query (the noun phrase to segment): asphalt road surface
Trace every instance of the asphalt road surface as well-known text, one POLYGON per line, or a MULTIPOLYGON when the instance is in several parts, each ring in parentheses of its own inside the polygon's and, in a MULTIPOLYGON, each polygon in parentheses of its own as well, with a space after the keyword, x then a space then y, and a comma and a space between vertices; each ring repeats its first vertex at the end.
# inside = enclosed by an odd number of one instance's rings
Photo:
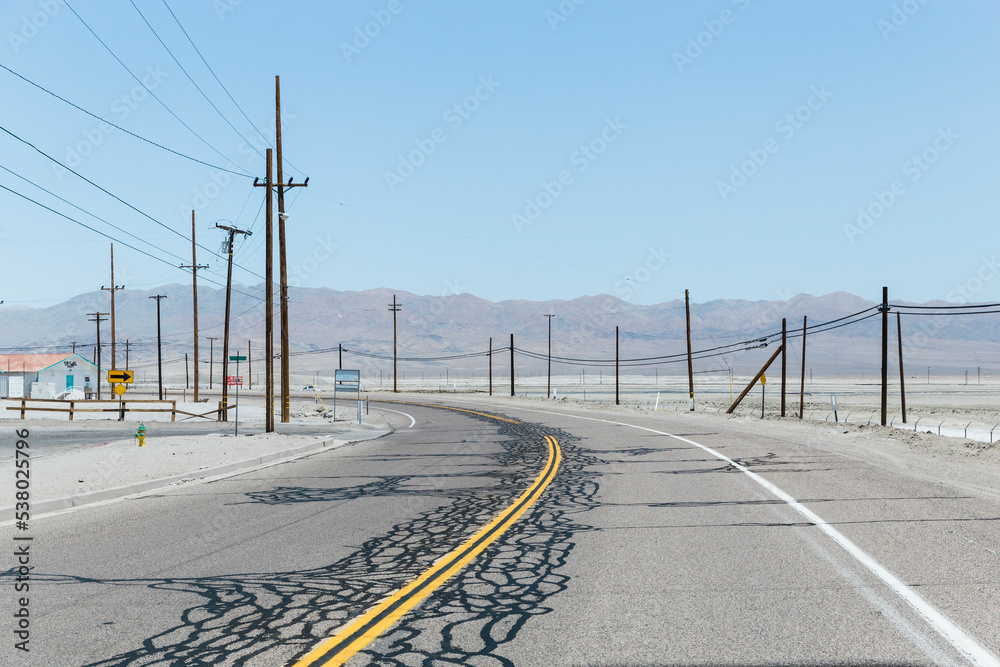
POLYGON ((33 521, 30 654, 13 649, 14 559, 8 554, 0 593, 0 663, 14 665, 324 665, 522 665, 833 665, 1000 665, 1000 501, 896 473, 777 436, 747 436, 734 421, 707 432, 687 432, 684 420, 671 415, 606 417, 562 407, 543 410, 484 402, 449 404, 506 418, 407 404, 383 404, 397 430, 390 435, 249 474, 33 521), (354 634, 338 632, 389 597, 385 613, 354 634))

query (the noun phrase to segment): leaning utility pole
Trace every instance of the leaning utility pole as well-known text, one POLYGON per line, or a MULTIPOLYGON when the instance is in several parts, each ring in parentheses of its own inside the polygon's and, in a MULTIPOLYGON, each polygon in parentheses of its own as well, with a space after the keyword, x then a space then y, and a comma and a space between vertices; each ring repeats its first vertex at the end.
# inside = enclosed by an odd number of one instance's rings
POLYGON ((97 386, 97 401, 101 400, 101 386, 102 382, 101 373, 101 359, 100 350, 101 346, 100 341, 100 325, 102 321, 106 321, 108 319, 101 316, 108 315, 110 313, 104 313, 96 312, 94 313, 87 313, 88 316, 93 316, 93 318, 88 321, 96 322, 97 329, 96 346, 96 363, 98 371, 97 386))
POLYGON ((280 77, 275 75, 276 137, 277 194, 278 201, 279 235, 280 309, 281 326, 280 339, 281 374, 281 423, 290 422, 290 384, 288 314, 288 288, 286 262, 285 222, 288 217, 284 204, 284 195, 286 188, 308 186, 308 177, 303 184, 293 184, 291 177, 286 185, 283 179, 283 166, 280 94, 280 77))
POLYGON ((194 382, 194 401, 199 402, 199 351, 197 285, 197 270, 210 268, 206 265, 198 265, 196 258, 196 242, 195 211, 192 209, 191 223, 192 221, 192 265, 183 265, 179 268, 190 268, 192 272, 193 288, 193 338, 194 372, 193 376, 194 382))
POLYGON ((685 293, 686 327, 687 349, 687 358, 689 382, 689 399, 690 401, 689 410, 694 412, 694 393, 693 370, 692 351, 691 332, 690 315, 689 292, 686 288, 685 293))
POLYGON ((168 297, 165 295, 155 295, 148 298, 156 300, 157 316, 157 329, 158 373, 159 400, 164 400, 163 391, 162 364, 162 347, 161 330, 160 301, 164 298, 168 297))
POLYGON ((555 314, 546 314, 544 315, 548 320, 548 369, 547 394, 547 398, 551 398, 551 349, 552 319, 555 314))
POLYGON ((224 321, 223 354, 223 363, 222 406, 221 421, 228 421, 227 401, 228 397, 228 371, 231 294, 234 236, 238 233, 249 237, 253 232, 241 230, 233 226, 226 226, 216 223, 214 227, 227 231, 228 264, 224 321))
POLYGON ((213 383, 214 357, 214 340, 219 339, 216 337, 206 337, 210 342, 210 383, 209 388, 212 389, 213 383))
POLYGON ((116 286, 114 280, 113 242, 111 245, 111 287, 101 287, 101 291, 109 291, 111 295, 111 309, 110 313, 111 333, 111 366, 113 370, 116 365, 116 339, 115 316, 115 293, 117 290, 124 289, 124 286, 116 286))
POLYGON ((273 151, 269 147, 266 151, 266 179, 264 183, 259 183, 255 177, 254 186, 259 187, 265 187, 265 232, 266 236, 265 249, 266 260, 265 273, 265 407, 265 432, 271 432, 275 431, 273 409, 274 393, 273 360, 274 353, 273 346, 273 196, 274 192, 273 169, 273 151))
POLYGON ((879 308, 882 314, 882 337, 881 392, 881 425, 885 426, 887 422, 887 395, 888 363, 888 288, 883 285, 883 293, 882 302, 879 308))
POLYGON ((396 299, 396 295, 393 295, 393 303, 389 305, 389 309, 393 314, 393 392, 397 393, 397 333, 396 314, 401 308, 401 304, 397 303, 396 299))

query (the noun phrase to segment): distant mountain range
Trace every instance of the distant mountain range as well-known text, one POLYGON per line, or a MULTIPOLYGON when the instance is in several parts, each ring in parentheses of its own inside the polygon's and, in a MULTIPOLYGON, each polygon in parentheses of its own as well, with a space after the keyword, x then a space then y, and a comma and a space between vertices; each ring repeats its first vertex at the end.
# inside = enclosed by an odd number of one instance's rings
MULTIPOLYGON (((634 305, 608 295, 585 296, 573 300, 492 302, 471 295, 423 296, 387 289, 341 292, 325 288, 290 288, 289 336, 293 371, 305 373, 336 368, 337 353, 313 354, 309 352, 338 347, 379 355, 392 354, 392 314, 388 308, 394 294, 403 305, 397 320, 399 357, 437 357, 486 351, 492 336, 494 348, 507 348, 513 332, 516 347, 544 355, 547 349, 548 313, 552 313, 553 356, 580 359, 614 359, 615 325, 619 327, 620 356, 625 360, 685 353, 685 308, 682 299, 653 305, 634 305)), ((760 336, 780 330, 782 317, 788 318, 788 329, 800 329, 805 314, 811 326, 872 309, 876 303, 840 291, 819 297, 802 294, 780 301, 718 300, 691 305, 692 341, 696 351, 749 342, 722 350, 727 353, 696 360, 695 371, 732 369, 737 375, 754 372, 776 345, 748 350, 760 336)), ((980 367, 1000 370, 1000 315, 955 317, 902 317, 905 357, 913 372, 960 373, 980 367)), ((166 294, 161 304, 164 358, 174 371, 183 372, 183 355, 192 351, 192 287, 174 284, 151 290, 121 290, 116 297, 116 333, 119 359, 124 359, 126 338, 132 365, 150 364, 156 355, 156 309, 152 294, 166 294)), ((72 341, 90 359, 97 333, 88 313, 111 311, 108 292, 92 292, 46 308, 11 306, 0 309, 0 347, 6 352, 69 351, 72 341)), ((819 375, 879 372, 881 320, 877 315, 857 324, 809 333, 807 367, 819 375)), ((263 285, 238 287, 232 298, 231 346, 245 350, 250 340, 254 359, 263 354, 264 318, 263 285)), ((216 361, 220 358, 225 291, 201 286, 198 296, 202 358, 208 361, 210 336, 216 361)), ((401 364, 403 374, 449 369, 458 374, 484 371, 486 360, 476 357, 431 363, 408 361, 401 364)), ((356 355, 345 353, 344 366, 387 371, 392 363, 356 355)), ((683 356, 655 367, 660 374, 686 374, 683 356)), ((544 369, 544 361, 519 354, 517 366, 531 372, 544 369)), ((798 369, 802 342, 797 337, 790 340, 791 368, 798 369)), ((891 368, 896 369, 896 321, 892 314, 890 332, 891 368)), ((579 374, 579 367, 556 363, 555 373, 579 374)), ((110 322, 102 324, 101 345, 110 341, 110 322)), ((494 369, 506 368, 510 358, 496 356, 494 369)), ((653 364, 629 371, 653 374, 653 364)))

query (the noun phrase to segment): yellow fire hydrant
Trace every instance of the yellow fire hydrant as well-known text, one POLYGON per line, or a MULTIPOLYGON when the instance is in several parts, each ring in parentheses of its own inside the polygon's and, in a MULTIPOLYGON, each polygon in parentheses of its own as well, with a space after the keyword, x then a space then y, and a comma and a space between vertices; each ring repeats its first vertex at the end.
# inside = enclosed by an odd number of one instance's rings
POLYGON ((141 422, 135 435, 138 440, 138 446, 141 447, 145 446, 146 429, 143 423, 141 422))

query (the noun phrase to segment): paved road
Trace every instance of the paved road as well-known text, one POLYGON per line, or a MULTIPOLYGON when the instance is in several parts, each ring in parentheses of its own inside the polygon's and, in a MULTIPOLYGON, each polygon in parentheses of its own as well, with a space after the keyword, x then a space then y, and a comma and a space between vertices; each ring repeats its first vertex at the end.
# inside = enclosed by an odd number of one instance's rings
POLYGON ((0 663, 37 665, 282 665, 300 658, 335 630, 425 572, 535 485, 554 455, 544 436, 558 440, 559 469, 534 504, 467 567, 437 586, 421 604, 351 658, 348 665, 515 665, 814 664, 995 664, 1000 642, 1000 501, 899 474, 782 437, 746 435, 735 421, 693 434, 680 416, 617 417, 633 427, 597 421, 563 407, 542 413, 510 402, 451 405, 507 414, 518 424, 461 412, 409 405, 386 405, 397 431, 392 435, 227 480, 44 519, 34 524, 31 658, 14 655, 9 632, 0 633, 0 663))

